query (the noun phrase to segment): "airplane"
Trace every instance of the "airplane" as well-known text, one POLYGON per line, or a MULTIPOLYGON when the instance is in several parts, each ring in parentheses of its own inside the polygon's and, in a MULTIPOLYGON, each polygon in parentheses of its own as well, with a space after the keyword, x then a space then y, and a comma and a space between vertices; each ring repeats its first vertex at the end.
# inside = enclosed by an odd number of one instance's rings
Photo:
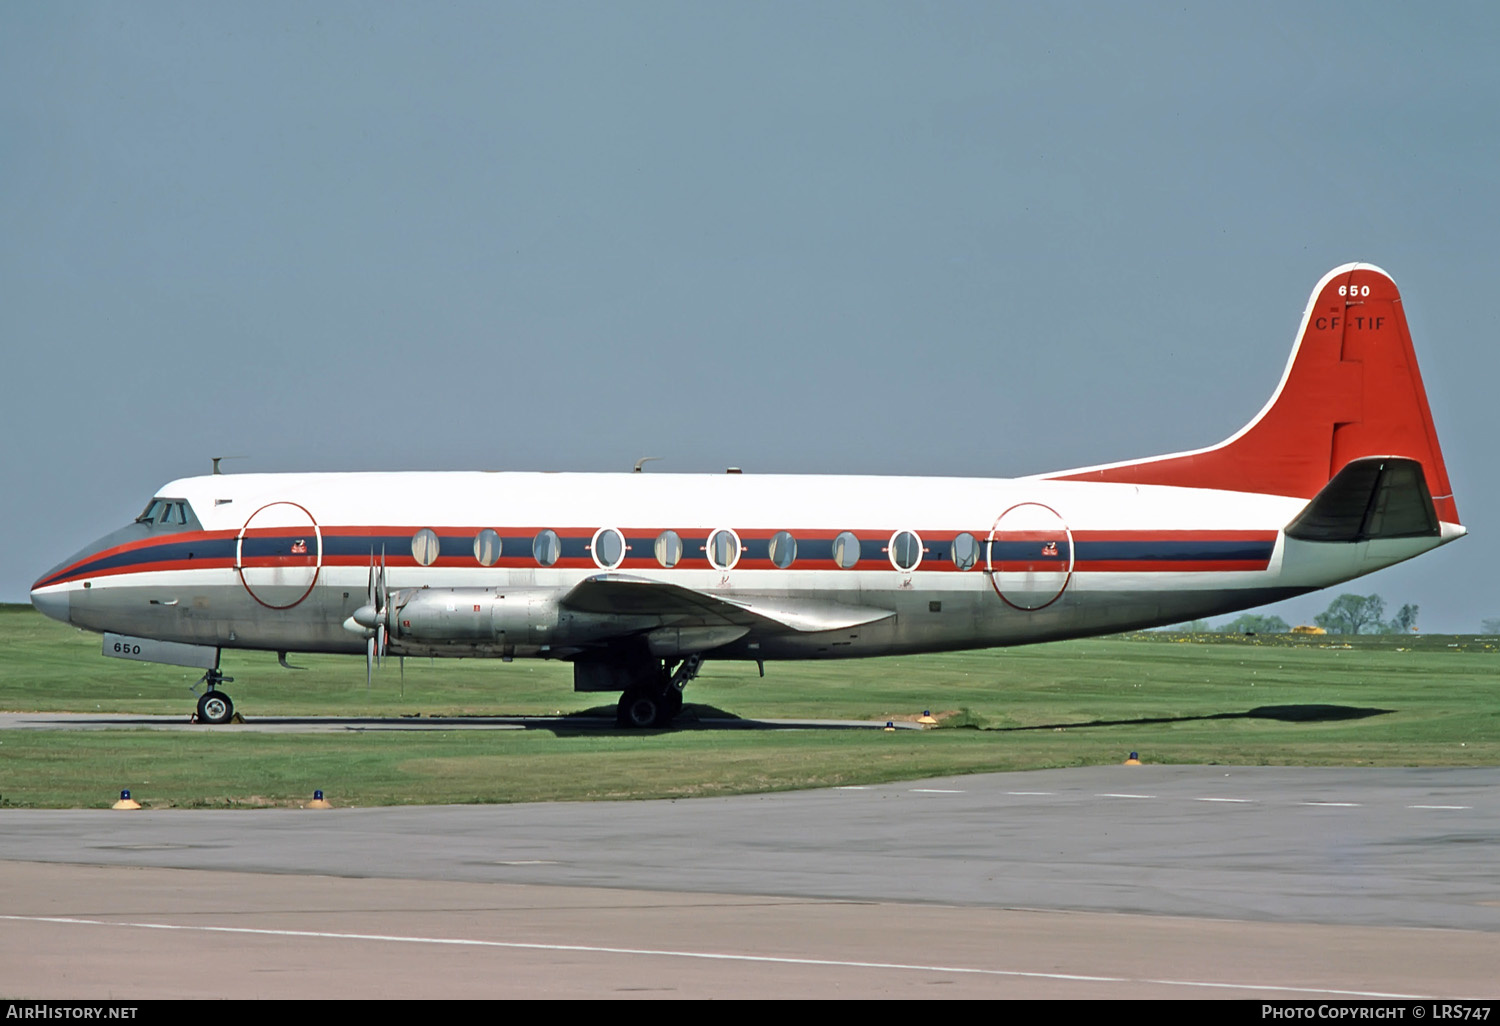
POLYGON ((204 669, 199 721, 224 724, 234 715, 219 662, 224 649, 300 652, 365 654, 367 667, 384 656, 536 658, 571 661, 576 691, 618 693, 617 720, 624 728, 666 727, 682 709, 682 690, 708 660, 766 661, 863 657, 997 647, 1142 629, 1245 609, 1324 588, 1419 555, 1463 535, 1396 284, 1378 267, 1355 263, 1329 271, 1311 293, 1290 359, 1270 401, 1245 427, 1218 445, 1181 453, 1010 479, 713 474, 443 472, 219 474, 175 480, 156 493, 138 518, 48 570, 30 591, 34 606, 49 617, 103 634, 103 654, 204 669))

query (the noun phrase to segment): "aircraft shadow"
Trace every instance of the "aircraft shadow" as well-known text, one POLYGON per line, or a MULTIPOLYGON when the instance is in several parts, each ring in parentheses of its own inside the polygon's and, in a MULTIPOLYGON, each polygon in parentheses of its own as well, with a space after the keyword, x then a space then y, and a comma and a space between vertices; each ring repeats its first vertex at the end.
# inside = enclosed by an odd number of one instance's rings
MULTIPOLYGON (((559 715, 413 715, 334 717, 250 716, 244 722, 265 728, 378 731, 387 730, 444 730, 457 728, 545 730, 561 736, 596 735, 604 733, 638 736, 643 731, 617 727, 613 703, 559 715)), ((1389 714, 1395 710, 1320 704, 1260 706, 1241 712, 1226 712, 1204 715, 1059 722, 1022 726, 985 726, 969 723, 957 728, 1002 732, 1047 731, 1096 727, 1137 726, 1246 719, 1267 719, 1290 723, 1321 723, 1360 719, 1389 714)), ((714 731, 737 730, 879 730, 885 724, 869 721, 794 719, 763 720, 743 717, 713 705, 686 704, 669 729, 714 731)), ((188 727, 187 717, 101 717, 37 714, 26 718, 46 721, 47 726, 64 728, 101 727, 120 729, 137 728, 188 727)), ((896 729, 920 729, 916 724, 898 720, 896 729)))
MULTIPOLYGON (((876 730, 884 728, 884 724, 871 721, 867 722, 800 719, 761 720, 743 717, 718 707, 696 703, 685 704, 669 729, 674 731, 693 730, 761 730, 768 731, 806 729, 829 730, 876 730)), ((643 732, 636 729, 616 727, 615 722, 615 706, 611 704, 550 718, 547 723, 535 722, 535 728, 550 730, 560 735, 586 733, 596 735, 602 732, 637 735, 643 732), (607 721, 607 726, 601 726, 600 720, 607 721)), ((906 722, 895 724, 899 728, 911 729, 916 725, 906 722)))
MULTIPOLYGON (((562 736, 611 734, 638 735, 643 731, 618 727, 614 704, 557 715, 522 715, 501 713, 468 715, 397 713, 388 715, 336 716, 237 715, 235 725, 269 730, 326 732, 331 731, 440 731, 458 729, 546 730, 562 736)), ((675 720, 670 730, 879 730, 886 724, 875 722, 797 719, 760 720, 745 718, 711 705, 686 704, 675 720)), ((217 729, 193 723, 189 715, 95 716, 65 713, 0 714, 0 730, 22 726, 56 729, 217 729)), ((900 722, 897 729, 914 729, 916 724, 900 722)))
POLYGON ((1260 706, 1243 712, 1228 712, 1197 716, 1159 717, 1055 723, 1012 727, 980 727, 976 729, 1002 732, 1037 731, 1094 727, 1130 726, 1244 719, 1267 719, 1290 723, 1315 723, 1354 720, 1389 714, 1395 710, 1320 704, 1260 706))

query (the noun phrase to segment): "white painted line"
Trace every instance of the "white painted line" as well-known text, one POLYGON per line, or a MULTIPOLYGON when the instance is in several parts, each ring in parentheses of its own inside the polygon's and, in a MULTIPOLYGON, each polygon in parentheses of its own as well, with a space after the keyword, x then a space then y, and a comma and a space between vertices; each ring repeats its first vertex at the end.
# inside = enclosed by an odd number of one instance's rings
POLYGON ((554 860, 501 860, 494 863, 497 865, 516 866, 533 865, 554 865, 559 864, 554 860))
POLYGON ((1305 806, 1330 807, 1360 807, 1361 803, 1343 802, 1329 802, 1311 801, 1309 802, 1299 802, 1298 804, 1305 806))
POLYGON ((1102 794, 1096 794, 1095 797, 1108 798, 1148 799, 1152 799, 1158 796, 1152 795, 1121 793, 1104 793, 1102 794))
POLYGON ((1465 810, 1472 809, 1472 806, 1460 805, 1412 805, 1407 808, 1414 809, 1445 810, 1465 810))
POLYGON ((867 786, 861 785, 843 785, 834 788, 840 790, 855 790, 855 791, 868 789, 867 786))
POLYGON ((962 790, 952 789, 918 788, 920 789, 912 789, 911 793, 949 794, 959 794, 966 793, 962 790))
POLYGON ((1248 799, 1213 797, 1206 797, 1204 798, 1197 798, 1193 800, 1204 802, 1231 803, 1254 803, 1254 800, 1248 799))
POLYGON ((644 949, 397 935, 368 934, 99 920, 68 917, 0 915, 0 920, 11 921, 247 935, 431 945, 669 957, 705 960, 883 970, 902 970, 1016 978, 1048 979, 1065 981, 1146 984, 1227 990, 1328 995, 1358 998, 1417 1000, 1430 999, 1434 996, 1278 985, 1053 973, 908 963, 871 962, 662 949, 644 949))

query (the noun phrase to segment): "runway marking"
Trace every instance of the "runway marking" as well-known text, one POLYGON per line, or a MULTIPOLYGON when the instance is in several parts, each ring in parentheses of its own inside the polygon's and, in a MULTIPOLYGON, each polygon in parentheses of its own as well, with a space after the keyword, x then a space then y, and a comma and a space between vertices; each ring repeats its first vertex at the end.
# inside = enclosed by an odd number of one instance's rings
POLYGON ((1361 803, 1345 802, 1304 801, 1296 804, 1305 806, 1328 807, 1361 807, 1361 803))
POLYGON ((1472 809, 1472 806, 1460 805, 1412 805, 1407 808, 1414 809, 1445 810, 1465 810, 1472 809))
POLYGON ((840 790, 865 790, 869 788, 864 785, 842 785, 834 788, 840 790))
POLYGON ((158 930, 432 945, 666 957, 703 960, 863 969, 916 971, 986 976, 1084 982, 1148 984, 1194 988, 1304 994, 1316 994, 1369 999, 1426 1000, 1433 996, 1265 984, 1243 984, 1205 981, 1040 972, 926 964, 875 962, 659 949, 649 949, 394 935, 117 921, 62 917, 0 915, 0 920, 7 921, 136 928, 158 930))
POLYGON ((1233 798, 1213 797, 1200 797, 1193 800, 1204 802, 1231 803, 1254 803, 1254 800, 1248 799, 1233 798))
POLYGON ((1096 794, 1095 797, 1108 798, 1148 799, 1153 799, 1158 796, 1152 795, 1121 793, 1105 793, 1103 794, 1096 794))

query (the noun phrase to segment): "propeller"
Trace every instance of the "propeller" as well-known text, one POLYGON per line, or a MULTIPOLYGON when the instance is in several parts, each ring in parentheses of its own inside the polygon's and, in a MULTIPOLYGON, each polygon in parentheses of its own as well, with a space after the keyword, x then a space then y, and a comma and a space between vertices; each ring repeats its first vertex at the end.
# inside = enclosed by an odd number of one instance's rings
POLYGON ((366 638, 367 674, 367 690, 370 685, 373 667, 380 664, 386 650, 388 633, 389 609, 389 593, 386 582, 386 557, 383 545, 378 570, 373 549, 367 582, 366 603, 354 611, 345 626, 354 632, 364 634, 366 638))

